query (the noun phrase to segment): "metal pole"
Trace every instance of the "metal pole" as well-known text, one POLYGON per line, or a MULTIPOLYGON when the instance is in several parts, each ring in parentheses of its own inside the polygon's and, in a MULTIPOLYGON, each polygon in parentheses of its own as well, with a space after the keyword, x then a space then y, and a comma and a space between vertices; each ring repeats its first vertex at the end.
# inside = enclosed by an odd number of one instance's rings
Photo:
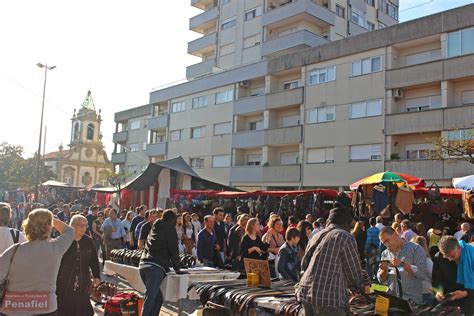
POLYGON ((40 175, 41 153, 42 136, 43 122, 44 111, 45 95, 47 76, 48 67, 49 66, 45 65, 44 85, 43 87, 42 106, 41 113, 40 126, 39 141, 37 155, 37 163, 36 186, 37 184, 36 191, 36 199, 38 202, 39 198, 39 194, 40 180, 41 179, 40 175))

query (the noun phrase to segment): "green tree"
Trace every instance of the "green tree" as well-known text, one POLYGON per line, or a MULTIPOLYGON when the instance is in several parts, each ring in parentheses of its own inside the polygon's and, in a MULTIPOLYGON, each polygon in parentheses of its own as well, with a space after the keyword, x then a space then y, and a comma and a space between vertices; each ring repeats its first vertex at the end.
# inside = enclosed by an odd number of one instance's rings
MULTIPOLYGON (((23 157, 24 153, 23 147, 9 144, 3 141, 0 145, 0 189, 7 190, 14 190, 18 189, 29 190, 33 190, 37 184, 36 181, 36 173, 37 153, 33 157, 25 158, 23 157)), ((40 178, 41 182, 55 178, 55 175, 49 166, 43 166, 40 178)))

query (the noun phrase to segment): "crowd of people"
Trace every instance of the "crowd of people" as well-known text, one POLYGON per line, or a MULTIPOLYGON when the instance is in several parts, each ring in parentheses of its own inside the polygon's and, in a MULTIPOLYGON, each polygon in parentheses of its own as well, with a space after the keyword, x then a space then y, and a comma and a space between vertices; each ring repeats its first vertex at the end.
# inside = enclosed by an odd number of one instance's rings
MULTIPOLYGON (((195 213, 179 213, 177 209, 150 209, 145 205, 120 211, 96 206, 83 207, 78 203, 58 205, 52 209, 32 208, 27 211, 20 205, 0 204, 0 281, 9 278, 8 291, 47 291, 51 298, 49 307, 39 314, 52 315, 93 315, 88 292, 90 286, 100 283, 100 257, 104 263, 113 249, 125 248, 143 250, 139 268, 146 290, 142 316, 157 316, 163 302, 159 286, 172 266, 176 273, 187 273, 180 269, 179 254, 194 255, 204 266, 230 269, 245 273, 244 258, 268 260, 271 276, 299 283, 297 297, 302 304, 306 315, 322 315, 330 313, 343 316, 348 313, 350 291, 368 293, 372 282, 387 285, 389 294, 420 304, 429 304, 446 299, 452 304, 460 306, 466 315, 474 314, 474 247, 468 243, 474 241, 474 227, 468 222, 460 223, 458 231, 448 231, 439 223, 427 230, 422 223, 412 223, 409 217, 397 212, 392 222, 380 216, 355 220, 349 206, 336 202, 326 217, 315 218, 309 213, 303 219, 291 215, 285 220, 276 213, 271 213, 267 219, 258 213, 253 217, 237 208, 235 218, 219 207, 214 208, 211 214, 201 218, 195 213)), ((0 313, 8 313, 2 307, 0 313)))

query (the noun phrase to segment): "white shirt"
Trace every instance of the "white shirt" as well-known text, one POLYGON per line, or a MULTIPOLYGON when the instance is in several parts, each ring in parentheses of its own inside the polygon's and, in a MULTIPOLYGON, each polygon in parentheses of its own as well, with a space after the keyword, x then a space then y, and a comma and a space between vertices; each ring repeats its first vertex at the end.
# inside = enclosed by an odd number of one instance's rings
POLYGON ((428 256, 427 258, 426 264, 427 266, 427 276, 422 282, 423 289, 423 293, 432 293, 432 276, 433 266, 433 262, 428 256))
POLYGON ((375 226, 376 228, 380 230, 384 227, 386 227, 381 223, 377 223, 375 226))
POLYGON ((459 230, 461 231, 457 231, 454 235, 454 236, 457 240, 461 240, 465 233, 466 232, 459 230))
MULTIPOLYGON (((0 226, 0 255, 7 249, 14 244, 13 239, 10 232, 10 228, 2 226, 1 228, 0 226)), ((21 231, 19 234, 19 243, 26 241, 24 235, 21 231)))

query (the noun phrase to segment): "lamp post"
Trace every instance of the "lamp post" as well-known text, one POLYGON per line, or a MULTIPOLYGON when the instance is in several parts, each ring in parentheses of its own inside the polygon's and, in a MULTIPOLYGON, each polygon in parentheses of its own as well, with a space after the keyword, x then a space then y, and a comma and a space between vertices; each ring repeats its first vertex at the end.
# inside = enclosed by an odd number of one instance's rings
POLYGON ((38 149, 37 153, 38 153, 37 159, 36 182, 37 186, 36 191, 36 199, 38 202, 39 198, 39 191, 41 178, 40 174, 41 166, 41 149, 42 139, 43 121, 44 111, 45 95, 47 78, 47 74, 48 70, 52 70, 56 68, 56 66, 48 66, 47 64, 37 63, 38 68, 43 68, 45 69, 44 80, 43 92, 42 101, 41 116, 40 121, 40 127, 39 138, 38 149))

